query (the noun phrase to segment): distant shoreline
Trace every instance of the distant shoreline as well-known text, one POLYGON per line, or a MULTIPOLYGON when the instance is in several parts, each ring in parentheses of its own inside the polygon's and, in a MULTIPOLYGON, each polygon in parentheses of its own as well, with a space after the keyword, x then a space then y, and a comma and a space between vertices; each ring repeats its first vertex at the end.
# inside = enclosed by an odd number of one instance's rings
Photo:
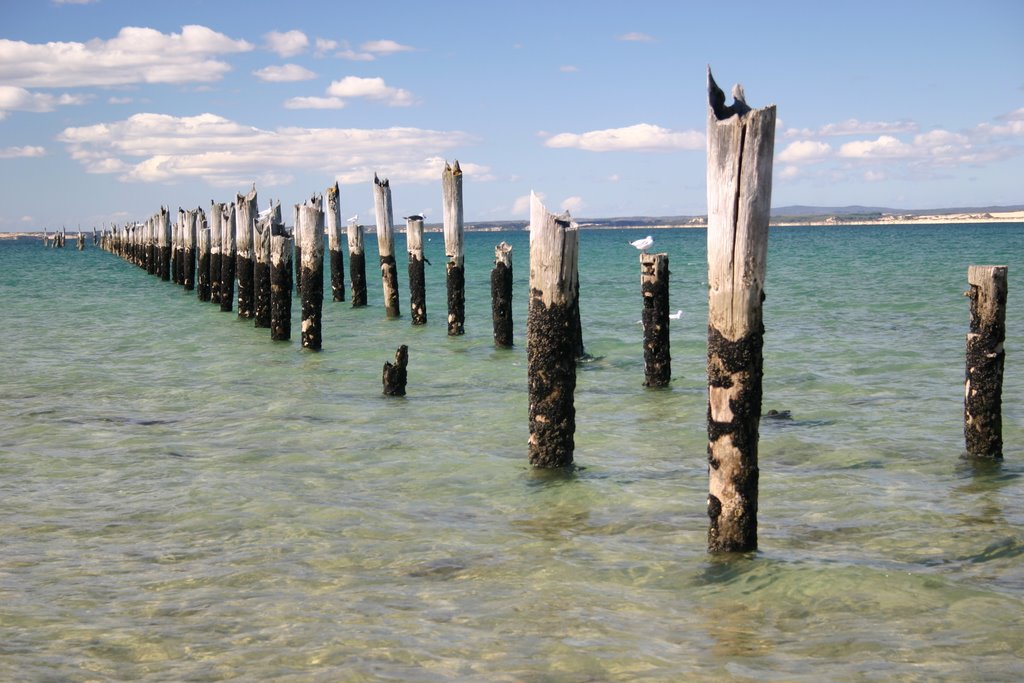
MULTIPOLYGON (((796 227, 867 226, 890 225, 903 226, 947 224, 991 224, 1024 222, 1024 211, 1007 211, 984 213, 912 214, 885 214, 881 216, 858 216, 828 215, 809 217, 795 217, 781 216, 770 219, 770 227, 796 227)), ((626 224, 617 222, 609 223, 585 221, 578 226, 584 230, 641 230, 684 229, 707 228, 706 217, 692 217, 683 222, 626 224)), ((527 226, 527 221, 515 222, 509 221, 499 225, 483 223, 468 223, 465 227, 466 232, 491 232, 498 233, 524 231, 527 226)), ((44 231, 23 231, 19 232, 0 232, 0 239, 14 239, 22 237, 42 238, 44 231)), ((428 226, 426 232, 441 232, 440 226, 428 226)), ((365 226, 367 233, 375 232, 374 226, 365 226)), ((403 233, 403 226, 396 226, 396 232, 403 233)), ((87 230, 82 233, 89 236, 93 230, 87 230)), ((67 234, 77 234, 77 229, 67 234)))

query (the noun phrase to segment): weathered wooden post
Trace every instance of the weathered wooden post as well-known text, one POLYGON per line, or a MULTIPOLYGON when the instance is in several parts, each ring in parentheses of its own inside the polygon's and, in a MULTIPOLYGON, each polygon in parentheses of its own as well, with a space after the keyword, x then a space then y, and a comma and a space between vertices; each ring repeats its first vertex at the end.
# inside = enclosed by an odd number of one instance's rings
POLYGON ((567 213, 561 216, 549 214, 536 195, 531 193, 530 250, 530 293, 527 323, 527 345, 529 412, 529 462, 537 468, 569 467, 573 462, 575 419, 574 394, 576 382, 576 357, 572 311, 577 293, 578 229, 567 213))
POLYGON ((271 280, 270 245, 274 221, 274 206, 268 209, 259 213, 254 223, 253 244, 254 265, 253 274, 253 309, 254 327, 259 328, 271 328, 271 280))
POLYGON ((221 250, 222 230, 222 214, 218 205, 211 200, 211 205, 208 216, 210 235, 210 301, 215 304, 220 304, 220 283, 222 275, 221 250))
POLYGON ((374 180, 374 199, 376 223, 376 230, 380 259, 380 266, 382 278, 385 313, 388 318, 396 318, 400 316, 396 261, 394 256, 393 221, 392 203, 390 187, 388 179, 380 180, 375 173, 374 180))
POLYGON ((388 362, 384 362, 382 379, 383 387, 383 394, 391 396, 404 396, 406 393, 407 375, 408 355, 408 345, 402 345, 397 348, 394 363, 388 362))
POLYGON ((746 104, 741 85, 733 88, 734 105, 726 106, 725 96, 708 70, 707 151, 709 324, 708 329, 708 433, 709 493, 707 504, 709 517, 708 550, 744 552, 757 549, 758 467, 758 441, 762 398, 763 305, 776 112, 775 105, 753 110, 746 104))
POLYGON ((182 233, 182 256, 183 260, 182 273, 182 283, 186 291, 194 291, 196 282, 196 238, 200 209, 187 211, 185 215, 185 222, 182 233))
POLYGON ((197 227, 198 255, 197 298, 201 301, 209 301, 211 296, 210 277, 210 231, 201 212, 198 212, 199 223, 197 227))
POLYGON ((236 194, 235 210, 236 216, 236 276, 238 283, 237 310, 239 318, 252 318, 254 314, 254 294, 253 281, 254 273, 253 242, 254 224, 258 209, 256 190, 254 186, 245 196, 236 194))
POLYGON ((347 223, 347 236, 349 255, 349 269, 350 273, 352 308, 367 306, 367 293, 365 267, 364 240, 363 226, 358 223, 356 217, 351 217, 347 223))
POLYGON ((406 238, 408 257, 408 267, 410 298, 411 321, 413 325, 424 325, 427 321, 426 308, 424 258, 423 247, 423 215, 413 215, 406 217, 406 238))
POLYGON ((513 347, 512 299, 513 289, 512 246, 503 241, 495 247, 495 265, 491 273, 492 317, 494 342, 497 347, 513 347))
POLYGON ((220 210, 221 214, 221 287, 220 310, 224 312, 231 312, 233 307, 235 272, 237 259, 236 236, 236 221, 234 205, 225 203, 217 203, 214 210, 220 210))
POLYGON ((1008 266, 972 266, 968 268, 969 290, 964 294, 970 298, 970 326, 966 341, 966 371, 964 401, 964 433, 968 456, 1002 459, 1002 436, 1001 399, 1005 357, 1005 318, 1008 288, 1008 266))
POLYGON ((322 343, 322 329, 324 221, 324 214, 322 208, 322 197, 316 196, 299 206, 296 240, 301 242, 301 275, 302 281, 301 302, 302 320, 301 335, 302 347, 320 351, 322 343))
POLYGON ((667 253, 649 254, 643 252, 640 256, 642 302, 643 346, 645 375, 644 386, 653 387, 667 387, 671 380, 671 372, 669 302, 669 259, 667 253))
MULTIPOLYGON (((179 207, 177 222, 173 225, 171 242, 172 246, 172 280, 174 284, 182 285, 184 281, 183 270, 183 239, 184 225, 186 221, 186 212, 179 207)), ((133 230, 133 234, 137 231, 133 230)))
POLYGON ((281 229, 279 233, 272 234, 270 250, 271 256, 271 320, 270 324, 271 334, 271 339, 277 341, 286 341, 290 339, 290 333, 293 277, 291 260, 294 247, 294 240, 281 229))
POLYGON ((85 239, 83 233, 79 230, 77 238, 77 244, 76 246, 77 250, 82 251, 85 249, 85 239))
POLYGON ((452 166, 446 163, 442 176, 443 212, 443 227, 447 260, 446 271, 448 311, 448 335, 455 336, 464 334, 465 299, 464 248, 464 232, 462 184, 463 176, 459 163, 456 159, 452 166))
POLYGON ((295 269, 294 280, 296 294, 301 296, 302 283, 301 270, 302 265, 301 246, 301 239, 299 239, 299 230, 300 220, 299 216, 300 208, 300 204, 293 205, 293 230, 295 234, 294 245, 294 255, 293 260, 295 269))
POLYGON ((171 255, 171 227, 169 221, 169 212, 166 206, 161 206, 160 212, 157 215, 157 224, 156 228, 157 232, 157 275, 163 281, 170 281, 171 255))
POLYGON ((332 299, 336 302, 345 300, 345 285, 343 253, 342 254, 340 203, 339 187, 336 181, 333 186, 329 187, 326 192, 327 202, 326 218, 328 238, 328 248, 330 256, 330 264, 332 299))
POLYGON ((146 239, 147 247, 146 251, 147 265, 147 273, 153 275, 157 275, 158 259, 157 234, 156 224, 157 222, 157 217, 155 213, 146 220, 146 239))

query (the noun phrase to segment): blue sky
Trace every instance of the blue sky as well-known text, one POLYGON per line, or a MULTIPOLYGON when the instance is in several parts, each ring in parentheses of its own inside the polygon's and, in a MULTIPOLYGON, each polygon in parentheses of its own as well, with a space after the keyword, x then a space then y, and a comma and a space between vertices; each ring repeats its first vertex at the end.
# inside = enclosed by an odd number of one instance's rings
POLYGON ((423 212, 429 221, 441 221, 440 174, 446 160, 458 159, 464 170, 465 215, 469 222, 527 218, 529 191, 541 193, 550 209, 568 209, 576 217, 705 214, 705 72, 709 64, 723 89, 741 81, 751 106, 778 105, 773 205, 877 205, 911 209, 1024 203, 1024 1, 957 2, 557 2, 375 2, 93 1, 4 0, 0 11, 0 231, 104 226, 147 217, 163 205, 193 207, 230 199, 256 183, 262 208, 272 198, 289 207, 339 180, 343 215, 372 215, 372 174, 390 177, 396 216, 423 212))

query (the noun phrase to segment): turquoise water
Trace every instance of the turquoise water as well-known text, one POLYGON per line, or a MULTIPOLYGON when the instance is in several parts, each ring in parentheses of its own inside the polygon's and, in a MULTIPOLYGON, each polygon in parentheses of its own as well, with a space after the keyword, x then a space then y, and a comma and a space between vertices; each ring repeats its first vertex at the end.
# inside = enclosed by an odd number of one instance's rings
POLYGON ((385 320, 379 278, 369 277, 370 308, 326 301, 322 353, 300 350, 297 301, 289 344, 96 248, 47 250, 34 240, 0 241, 0 680, 65 681, 345 681, 1020 680, 1024 674, 1024 370, 1024 297, 1015 283, 1024 269, 1024 224, 771 229, 765 321, 765 409, 790 410, 794 419, 761 424, 760 552, 726 559, 706 555, 705 386, 706 287, 704 230, 658 230, 655 248, 671 255, 672 304, 684 317, 672 323, 673 386, 668 390, 643 389, 638 258, 627 242, 646 231, 581 232, 581 305, 586 349, 596 359, 580 368, 577 392, 577 473, 559 476, 528 469, 525 341, 528 235, 467 233, 467 335, 446 337, 443 238, 428 234, 428 326, 410 326, 406 273, 399 273, 404 319, 385 320), (1005 462, 988 467, 961 462, 966 271, 971 263, 1007 263, 1010 275, 1003 410, 1005 462), (489 277, 494 245, 503 238, 514 245, 516 348, 496 351, 490 338, 489 277), (402 342, 411 348, 407 397, 381 396, 381 366, 402 342))

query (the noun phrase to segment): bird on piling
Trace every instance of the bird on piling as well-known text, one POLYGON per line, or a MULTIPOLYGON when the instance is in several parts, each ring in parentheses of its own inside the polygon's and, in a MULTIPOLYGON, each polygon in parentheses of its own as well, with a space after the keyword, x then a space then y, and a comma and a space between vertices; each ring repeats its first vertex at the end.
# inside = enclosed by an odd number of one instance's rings
POLYGON ((636 240, 628 243, 632 246, 644 253, 653 245, 654 241, 652 236, 649 235, 644 238, 636 240))
POLYGON ((347 220, 348 223, 352 224, 356 224, 358 220, 358 215, 354 215, 348 219, 347 220))

